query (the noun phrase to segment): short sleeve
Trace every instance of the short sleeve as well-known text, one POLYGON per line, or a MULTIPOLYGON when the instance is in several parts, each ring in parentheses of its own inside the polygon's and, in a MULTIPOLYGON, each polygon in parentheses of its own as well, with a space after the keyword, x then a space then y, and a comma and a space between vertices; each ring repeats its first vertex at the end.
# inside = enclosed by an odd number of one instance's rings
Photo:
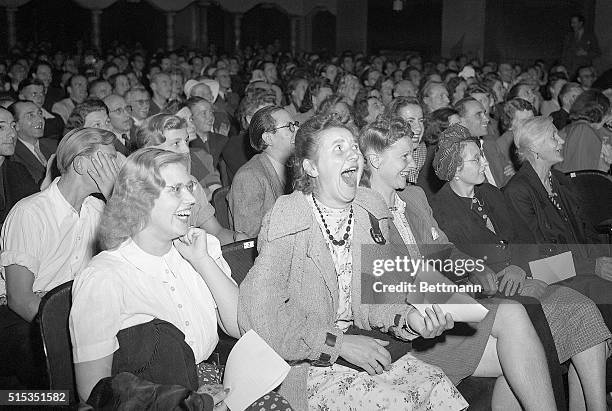
POLYGON ((44 253, 44 248, 46 243, 44 232, 45 223, 34 213, 22 204, 13 208, 2 226, 1 241, 0 265, 4 266, 8 266, 13 264, 22 266, 26 268, 36 276, 40 269, 41 260, 44 253))
POLYGON ((119 347, 117 335, 121 327, 121 298, 122 294, 121 287, 115 279, 112 272, 99 268, 89 266, 76 279, 73 288, 73 303, 69 319, 69 326, 73 350, 73 358, 75 363, 91 361, 103 358, 114 353, 119 347))

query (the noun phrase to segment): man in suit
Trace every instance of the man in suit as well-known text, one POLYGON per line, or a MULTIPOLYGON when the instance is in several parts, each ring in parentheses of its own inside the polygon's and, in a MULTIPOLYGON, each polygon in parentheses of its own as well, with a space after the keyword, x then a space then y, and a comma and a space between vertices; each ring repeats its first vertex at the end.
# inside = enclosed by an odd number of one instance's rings
POLYGON ((254 114, 249 126, 249 137, 252 146, 260 152, 239 169, 234 178, 227 197, 235 231, 246 233, 250 237, 256 237, 259 232, 263 218, 267 211, 271 209, 278 197, 287 193, 287 183, 289 179, 286 163, 293 151, 295 135, 297 131, 297 124, 293 120, 289 113, 279 106, 268 106, 259 110, 254 114))
POLYGON ((601 53, 596 36, 592 31, 587 32, 584 27, 585 21, 583 15, 572 15, 570 22, 572 32, 568 33, 564 41, 562 61, 569 71, 570 75, 573 75, 579 67, 591 65, 594 58, 598 57, 601 53))
POLYGON ((514 173, 513 165, 503 155, 493 136, 488 135, 488 129, 489 119, 482 104, 472 97, 466 97, 457 102, 454 107, 459 114, 460 124, 468 129, 472 137, 479 139, 481 148, 488 164, 485 169, 485 175, 489 183, 498 187, 502 187, 507 183, 514 173))
POLYGON ((46 89, 42 81, 34 78, 29 78, 22 81, 19 86, 19 100, 28 100, 36 104, 41 110, 44 121, 44 133, 43 137, 54 139, 59 141, 63 135, 64 129, 64 123, 62 119, 58 114, 50 113, 42 106, 45 100, 45 91, 46 89))
POLYGON ((561 108, 550 115, 556 128, 561 130, 570 123, 569 114, 571 107, 576 99, 583 91, 583 89, 579 83, 569 82, 562 87, 558 97, 561 108))
POLYGON ((54 154, 57 148, 57 142, 51 139, 43 138, 44 132, 44 121, 42 109, 33 102, 20 100, 12 104, 8 109, 13 116, 16 122, 16 129, 18 140, 15 147, 15 153, 12 160, 24 165, 30 174, 33 180, 38 184, 44 179, 47 163, 52 154, 54 154))
POLYGON ((107 107, 110 120, 110 129, 115 135, 114 148, 115 146, 116 151, 126 156, 129 156, 129 136, 132 125, 132 121, 130 117, 128 106, 124 98, 118 95, 112 94, 105 98, 104 102, 107 107))
POLYGON ((172 92, 172 83, 169 75, 162 72, 152 74, 150 86, 153 96, 150 102, 148 116, 151 116, 160 113, 166 106, 172 92))
POLYGON ((219 94, 216 103, 219 108, 227 112, 230 116, 234 117, 240 101, 240 98, 237 93, 233 92, 231 88, 232 84, 232 80, 228 70, 226 69, 217 69, 214 75, 219 84, 219 94))
POLYGON ((47 61, 39 60, 32 65, 30 72, 30 77, 41 81, 44 85, 45 98, 41 107, 48 111, 51 111, 53 104, 64 98, 64 93, 62 89, 53 85, 52 69, 51 65, 47 61))

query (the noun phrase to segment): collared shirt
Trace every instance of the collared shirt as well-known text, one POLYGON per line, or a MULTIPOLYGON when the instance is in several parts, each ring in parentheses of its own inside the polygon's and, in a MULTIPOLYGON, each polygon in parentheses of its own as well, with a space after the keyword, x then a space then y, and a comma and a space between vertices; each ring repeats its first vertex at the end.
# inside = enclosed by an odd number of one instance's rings
POLYGON ((393 222, 406 246, 407 247, 411 258, 416 260, 420 258, 420 251, 417 244, 409 223, 405 215, 405 211, 406 203, 401 199, 397 193, 395 195, 394 206, 389 208, 393 217, 393 222))
MULTIPOLYGON (((46 292, 63 283, 72 280, 90 261, 94 248, 97 230, 104 205, 102 201, 91 196, 86 198, 79 213, 71 206, 61 193, 57 185, 60 178, 57 178, 43 191, 21 200, 11 210, 2 228, 1 239, 2 251, 0 255, 0 264, 5 267, 14 264, 25 267, 34 274, 33 292, 46 292)), ((4 278, 0 278, 0 295, 6 295, 6 286, 4 278)))
MULTIPOLYGON (((485 176, 488 182, 492 185, 496 187, 498 186, 497 182, 495 180, 490 168, 488 158, 487 160, 485 156, 486 163, 485 170, 484 169, 485 176)), ((482 138, 480 138, 479 141, 481 150, 483 149, 483 145, 484 143, 482 138)), ((483 155, 484 157, 484 153, 483 151, 483 155)))
MULTIPOLYGON (((116 335, 120 330, 148 322, 156 318, 164 320, 174 325, 185 334, 185 341, 192 348, 197 364, 209 357, 218 342, 216 304, 212 294, 205 282, 188 261, 183 258, 173 245, 164 256, 155 256, 143 251, 133 240, 129 239, 116 249, 99 253, 75 280, 72 291, 73 303, 69 321, 73 350, 73 359, 77 363, 95 360, 113 354, 119 347, 116 335)), ((208 252, 229 278, 231 272, 221 254, 220 242, 213 236, 207 234, 208 252)))

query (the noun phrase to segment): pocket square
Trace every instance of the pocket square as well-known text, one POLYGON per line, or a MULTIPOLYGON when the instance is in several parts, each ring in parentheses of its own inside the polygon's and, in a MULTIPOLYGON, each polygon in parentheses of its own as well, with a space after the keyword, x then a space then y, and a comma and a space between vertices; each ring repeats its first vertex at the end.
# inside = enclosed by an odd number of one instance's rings
POLYGON ((437 240, 439 237, 440 236, 436 228, 434 227, 432 227, 431 230, 431 232, 433 240, 437 240))

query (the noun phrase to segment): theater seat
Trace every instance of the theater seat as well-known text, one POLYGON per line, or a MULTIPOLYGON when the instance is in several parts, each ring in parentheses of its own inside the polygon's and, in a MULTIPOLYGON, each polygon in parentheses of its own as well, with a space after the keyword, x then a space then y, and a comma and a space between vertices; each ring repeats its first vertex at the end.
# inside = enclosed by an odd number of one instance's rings
POLYGON ((607 236, 608 242, 612 244, 612 176, 601 171, 595 170, 586 170, 582 171, 571 172, 566 174, 573 182, 574 187, 581 197, 583 206, 585 207, 585 215, 599 233, 607 236))
POLYGON ((227 229, 232 229, 230 222, 229 213, 229 207, 226 198, 228 191, 229 193, 230 186, 225 186, 217 189, 213 192, 211 202, 215 210, 215 216, 221 226, 227 229))
MULTIPOLYGON (((230 267, 232 272, 232 277, 238 285, 242 282, 253 265, 257 255, 256 238, 236 242, 222 246, 222 253, 224 258, 230 267)), ((210 360, 219 365, 224 365, 230 352, 237 341, 236 339, 227 335, 219 328, 219 342, 210 360)))
POLYGON ((73 282, 69 281, 54 288, 42 297, 38 312, 41 332, 46 357, 49 380, 51 390, 69 390, 69 404, 77 404, 76 384, 72 354, 72 349, 68 321, 72 302, 71 297, 71 290, 73 282))

